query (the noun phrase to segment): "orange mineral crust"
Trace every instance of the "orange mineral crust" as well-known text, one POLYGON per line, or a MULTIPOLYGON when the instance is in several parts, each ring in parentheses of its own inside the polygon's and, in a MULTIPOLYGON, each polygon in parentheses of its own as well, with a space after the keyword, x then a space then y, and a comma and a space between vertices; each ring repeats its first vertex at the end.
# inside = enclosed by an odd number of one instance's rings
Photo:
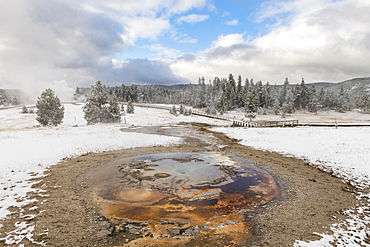
POLYGON ((103 169, 93 171, 91 175, 91 192, 94 203, 101 208, 101 214, 117 224, 116 229, 117 234, 136 234, 137 238, 130 241, 127 245, 151 245, 155 243, 159 245, 170 246, 200 241, 212 241, 208 244, 242 244, 248 239, 253 223, 245 220, 245 213, 260 205, 264 204, 278 196, 279 190, 273 178, 268 172, 234 156, 212 152, 201 152, 199 153, 173 153, 146 155, 122 159, 106 164, 103 169))

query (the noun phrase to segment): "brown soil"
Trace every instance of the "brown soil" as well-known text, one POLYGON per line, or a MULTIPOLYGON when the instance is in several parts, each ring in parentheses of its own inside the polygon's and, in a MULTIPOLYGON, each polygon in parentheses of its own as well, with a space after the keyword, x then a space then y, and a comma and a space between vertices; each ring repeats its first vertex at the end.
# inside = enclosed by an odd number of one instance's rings
MULTIPOLYGON (((356 203, 352 188, 329 174, 320 171, 308 165, 303 161, 272 152, 261 151, 241 145, 222 134, 209 132, 202 128, 205 134, 212 134, 215 142, 211 145, 197 139, 189 138, 187 143, 178 146, 139 148, 100 153, 92 153, 78 157, 65 160, 49 169, 44 177, 34 186, 45 190, 45 196, 31 195, 39 200, 22 208, 12 208, 13 214, 0 223, 5 227, 0 228, 0 238, 5 237, 4 232, 14 231, 14 223, 22 220, 35 226, 33 239, 38 242, 43 242, 50 246, 124 246, 126 241, 130 241, 129 236, 124 238, 120 235, 110 234, 116 230, 107 219, 99 214, 99 209, 91 204, 87 194, 88 184, 84 175, 93 169, 111 161, 126 157, 156 153, 181 152, 217 150, 223 152, 232 153, 252 161, 259 167, 266 169, 274 176, 281 189, 281 196, 273 201, 256 209, 253 213, 244 216, 255 223, 252 227, 254 238, 247 246, 292 246, 295 240, 314 240, 319 238, 312 233, 329 231, 329 226, 344 217, 340 211, 355 207, 356 203), (40 215, 27 221, 23 215, 32 214, 40 213, 40 215)), ((214 246, 212 239, 198 239, 179 246, 214 246)), ((236 246, 231 239, 226 238, 219 246, 236 246)), ((22 242, 25 246, 40 246, 25 238, 22 242)), ((4 241, 0 240, 0 245, 5 245, 4 241)), ((146 246, 154 246, 148 242, 146 246)))

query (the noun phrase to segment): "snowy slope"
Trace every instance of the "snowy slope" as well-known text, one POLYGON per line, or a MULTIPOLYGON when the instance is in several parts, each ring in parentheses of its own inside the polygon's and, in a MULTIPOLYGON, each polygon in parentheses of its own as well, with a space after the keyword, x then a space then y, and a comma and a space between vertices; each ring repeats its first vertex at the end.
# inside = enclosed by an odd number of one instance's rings
MULTIPOLYGON (((358 188, 369 188, 370 184, 370 128, 363 127, 361 128, 264 128, 217 128, 214 130, 226 133, 229 136, 240 140, 241 144, 264 150, 274 151, 304 159, 321 169, 331 173, 338 177, 350 182, 358 188)), ((336 246, 369 246, 364 241, 370 233, 369 227, 370 223, 369 206, 359 207, 351 212, 347 212, 352 219, 339 225, 331 226, 335 234, 330 235, 320 234, 323 238, 319 241, 305 243, 301 241, 297 241, 296 246, 334 246, 329 243, 334 240, 337 241, 336 246)), ((369 197, 369 195, 359 195, 369 197)))

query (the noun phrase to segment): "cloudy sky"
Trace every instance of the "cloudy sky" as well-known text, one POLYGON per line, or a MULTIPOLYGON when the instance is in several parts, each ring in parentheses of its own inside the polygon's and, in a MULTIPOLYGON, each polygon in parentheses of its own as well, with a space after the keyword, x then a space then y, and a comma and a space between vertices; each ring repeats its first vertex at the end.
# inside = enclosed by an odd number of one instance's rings
POLYGON ((0 0, 0 88, 21 88, 28 91, 49 87, 59 90, 68 90, 77 86, 89 86, 98 80, 110 85, 116 85, 137 83, 152 84, 170 84, 196 82, 199 77, 204 76, 208 82, 216 76, 227 77, 229 73, 256 80, 268 81, 272 84, 282 84, 287 76, 294 85, 304 77, 307 82, 320 81, 337 82, 352 78, 370 75, 370 0, 190 0, 41 0, 0 0))

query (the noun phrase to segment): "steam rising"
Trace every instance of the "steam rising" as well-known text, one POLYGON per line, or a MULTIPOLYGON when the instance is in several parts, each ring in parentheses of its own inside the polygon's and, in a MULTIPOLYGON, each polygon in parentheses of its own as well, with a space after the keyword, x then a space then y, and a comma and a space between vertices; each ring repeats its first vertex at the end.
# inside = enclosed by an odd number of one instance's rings
POLYGON ((131 38, 126 35, 123 23, 112 14, 112 9, 105 7, 107 12, 105 14, 71 1, 21 0, 15 0, 0 4, 0 88, 9 89, 20 89, 26 93, 30 99, 35 101, 42 91, 48 88, 53 89, 62 101, 70 101, 77 86, 82 87, 89 87, 98 80, 111 86, 124 84, 139 83, 173 83, 184 82, 183 78, 175 76, 167 63, 159 61, 152 61, 147 59, 133 60, 127 60, 125 64, 121 69, 117 69, 112 63, 114 56, 133 43, 132 36, 130 43, 126 40, 131 38))

